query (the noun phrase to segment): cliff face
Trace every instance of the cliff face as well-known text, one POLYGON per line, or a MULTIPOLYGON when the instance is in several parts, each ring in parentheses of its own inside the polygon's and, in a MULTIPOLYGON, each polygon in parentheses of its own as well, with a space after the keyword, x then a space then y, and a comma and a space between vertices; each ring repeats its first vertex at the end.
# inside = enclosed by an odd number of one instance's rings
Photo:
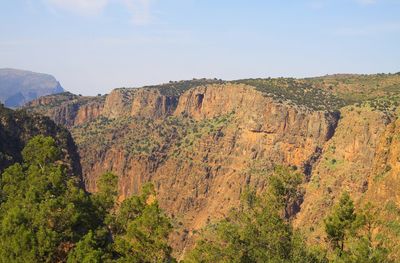
POLYGON ((304 231, 305 235, 311 243, 320 243, 325 241, 323 220, 344 191, 349 192, 354 200, 356 207, 363 208, 367 203, 372 204, 373 209, 378 209, 378 219, 384 222, 378 232, 395 243, 393 258, 398 261, 400 248, 396 240, 400 239, 397 223, 400 217, 400 196, 399 192, 400 182, 399 172, 400 166, 399 153, 399 120, 395 117, 374 110, 369 107, 346 107, 341 110, 341 117, 334 136, 324 146, 320 157, 314 168, 309 182, 305 184, 305 194, 301 209, 294 221, 294 225, 304 231))
POLYGON ((156 90, 146 89, 138 89, 135 93, 132 103, 131 112, 131 116, 138 116, 148 118, 162 118, 171 115, 174 111, 176 107, 179 99, 175 96, 169 96, 161 95, 160 91, 156 90))
POLYGON ((89 122, 101 116, 104 106, 105 97, 86 97, 78 96, 67 92, 56 95, 41 97, 26 104, 24 108, 31 109, 36 109, 33 111, 49 117, 58 124, 71 129, 73 126, 89 122))
POLYGON ((54 77, 50 75, 15 69, 0 69, 0 102, 4 103, 8 107, 18 107, 41 96, 52 94, 60 93, 64 91, 59 82, 54 77))
POLYGON ((81 175, 82 171, 81 170, 80 159, 77 150, 77 148, 70 134, 66 129, 56 125, 55 123, 48 118, 39 115, 31 114, 21 110, 15 111, 5 108, 0 105, 0 174, 3 170, 3 169, 16 162, 21 162, 22 160, 21 152, 28 140, 38 134, 53 137, 61 148, 62 149, 63 159, 70 173, 77 175, 81 175))
MULTIPOLYGON (((259 92, 249 87, 243 86, 228 86, 210 86, 206 88, 202 87, 188 91, 182 95, 176 109, 173 114, 175 118, 186 118, 201 122, 205 120, 212 120, 228 114, 224 123, 219 126, 217 134, 198 134, 202 137, 197 139, 200 148, 195 148, 200 152, 203 146, 208 147, 205 152, 216 151, 226 149, 225 154, 240 157, 245 164, 254 159, 265 159, 271 162, 282 162, 300 167, 330 138, 337 122, 338 114, 323 112, 314 112, 306 109, 293 107, 275 102, 271 99, 264 96, 259 92), (199 96, 203 97, 201 105, 197 105, 199 96), (218 98, 222 91, 224 94, 218 98)), ((152 105, 160 105, 160 109, 155 110, 146 105, 144 111, 137 111, 138 100, 133 98, 131 117, 143 118, 146 113, 153 119, 168 114, 164 103, 152 105)), ((120 166, 115 164, 117 154, 112 149, 108 149, 103 153, 106 157, 105 163, 112 163, 113 167, 120 166)), ((157 101, 161 102, 166 101, 166 97, 153 97, 153 92, 144 96, 144 91, 140 91, 134 95, 140 94, 142 100, 146 101, 152 96, 151 102, 157 101)), ((125 134, 121 135, 114 135, 113 143, 118 144, 119 139, 124 138, 125 134)), ((100 171, 104 171, 103 164, 98 164, 100 171)), ((125 117, 126 111, 121 111, 121 118, 125 117)), ((126 152, 126 148, 120 148, 119 151, 126 152)), ((110 101, 108 96, 106 104, 110 101)), ((132 122, 126 124, 132 126, 132 122)), ((167 148, 173 148, 169 144, 167 148)), ((126 109, 131 107, 125 105, 126 109)), ((163 151, 168 153, 168 149, 163 151)), ((156 158, 156 162, 161 161, 156 158)), ((187 138, 179 138, 183 140, 187 138)))
MULTIPOLYGON (((119 175, 120 198, 123 198, 138 191, 143 183, 151 181, 157 186, 161 206, 178 221, 179 233, 172 239, 175 247, 181 250, 193 240, 189 237, 193 230, 202 228, 208 220, 219 218, 227 213, 231 207, 238 205, 242 190, 248 185, 256 185, 263 190, 268 170, 276 163, 294 166, 304 170, 310 162, 332 135, 339 117, 337 113, 310 110, 305 107, 296 107, 275 101, 249 86, 242 84, 215 84, 190 89, 178 96, 162 95, 159 90, 149 89, 128 90, 120 89, 113 91, 105 100, 104 106, 96 111, 105 118, 92 122, 87 118, 65 118, 73 121, 73 134, 79 146, 85 182, 89 191, 96 191, 96 181, 103 172, 111 170, 119 175), (132 144, 139 144, 149 140, 150 142, 134 149, 132 144)), ((54 112, 63 112, 70 106, 71 101, 51 110, 54 112)), ((86 104, 75 110, 77 112, 86 112, 86 104)), ((63 123, 57 116, 58 123, 63 123)))
POLYGON ((398 119, 387 125, 385 130, 381 135, 378 144, 376 156, 372 165, 372 171, 369 180, 369 185, 371 185, 370 191, 368 191, 368 196, 373 196, 378 203, 384 203, 388 201, 388 197, 399 206, 400 202, 400 193, 398 190, 400 186, 400 176, 399 178, 400 170, 400 120, 398 119))
POLYGON ((168 89, 161 87, 147 87, 139 89, 118 89, 101 98, 75 98, 43 103, 48 106, 31 105, 31 110, 40 111, 58 122, 69 127, 78 146, 82 162, 84 180, 89 191, 96 191, 96 181, 104 171, 114 171, 119 177, 119 190, 121 199, 138 191, 143 183, 151 181, 155 184, 161 206, 173 217, 177 230, 171 238, 171 243, 180 253, 193 244, 195 232, 211 220, 222 217, 233 207, 238 205, 241 192, 249 185, 263 191, 272 166, 278 164, 295 167, 305 175, 304 195, 292 208, 288 216, 294 217, 295 226, 305 231, 310 242, 320 242, 324 239, 322 224, 324 218, 343 191, 348 190, 359 206, 368 202, 399 207, 400 197, 397 190, 400 182, 399 173, 400 126, 396 112, 399 95, 395 87, 400 86, 400 75, 380 76, 374 75, 370 77, 359 76, 332 76, 307 80, 280 79, 250 80, 234 82, 208 81, 182 82, 167 84, 168 89), (366 95, 356 103, 353 98, 366 95))
POLYGON ((346 107, 341 110, 341 117, 334 135, 324 146, 320 157, 318 161, 314 166, 310 180, 305 186, 306 192, 300 213, 296 217, 295 226, 306 228, 309 232, 308 236, 317 242, 322 239, 323 230, 322 225, 322 220, 336 200, 344 191, 348 191, 358 204, 367 191, 374 191, 369 181, 370 178, 374 172, 374 160, 380 156, 377 153, 377 149, 388 125, 390 121, 386 115, 380 112, 375 112, 368 108, 358 108, 346 107))

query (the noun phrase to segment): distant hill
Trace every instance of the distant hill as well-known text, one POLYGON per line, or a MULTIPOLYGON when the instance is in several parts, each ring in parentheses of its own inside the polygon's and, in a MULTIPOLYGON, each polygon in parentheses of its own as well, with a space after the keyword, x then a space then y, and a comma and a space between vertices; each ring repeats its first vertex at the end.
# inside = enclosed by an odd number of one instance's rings
POLYGON ((0 69, 0 101, 6 105, 4 106, 15 108, 23 105, 24 104, 41 96, 52 94, 60 93, 65 91, 54 77, 50 75, 15 69, 0 69))

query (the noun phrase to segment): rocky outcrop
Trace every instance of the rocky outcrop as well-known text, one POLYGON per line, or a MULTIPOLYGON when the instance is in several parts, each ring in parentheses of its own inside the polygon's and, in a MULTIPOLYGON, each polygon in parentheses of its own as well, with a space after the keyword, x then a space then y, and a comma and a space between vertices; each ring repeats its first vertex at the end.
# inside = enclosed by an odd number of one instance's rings
POLYGON ((376 151, 376 156, 372 165, 372 171, 369 176, 368 183, 369 187, 366 199, 373 200, 379 205, 386 204, 389 202, 393 202, 398 206, 400 206, 400 193, 398 190, 400 187, 400 135, 400 121, 398 118, 387 125, 379 140, 376 151))
MULTIPOLYGON (((325 93, 317 92, 303 80, 297 86, 294 79, 287 80, 282 90, 274 79, 233 82, 201 83, 191 86, 186 83, 173 83, 177 89, 170 91, 158 88, 124 89, 115 90, 105 97, 95 99, 74 98, 54 106, 44 108, 43 112, 60 123, 64 122, 71 130, 78 145, 82 161, 83 174, 87 189, 95 193, 97 180, 103 172, 112 171, 119 175, 120 200, 137 192, 144 183, 150 181, 155 184, 161 205, 173 219, 177 229, 170 241, 178 253, 193 245, 194 233, 208 222, 225 216, 229 209, 238 205, 242 191, 250 185, 256 187, 260 193, 264 190, 272 167, 277 164, 295 167, 305 175, 304 194, 289 211, 295 226, 305 232, 310 242, 319 242, 323 240, 323 220, 343 191, 349 191, 358 207, 369 200, 377 204, 391 202, 400 207, 398 189, 400 180, 399 175, 400 124, 393 112, 394 102, 371 101, 343 107, 339 111, 317 110, 337 104, 322 103, 325 107, 315 107, 320 99, 323 103, 335 94, 324 97, 330 90, 337 91, 343 101, 347 101, 346 92, 353 98, 359 91, 358 79, 366 83, 367 76, 354 76, 355 80, 347 84, 345 77, 331 77, 313 79, 325 93), (256 89, 250 83, 261 84, 256 89), (275 92, 280 96, 271 96, 275 92), (288 87, 293 84, 294 90, 288 87)), ((380 76, 372 76, 373 84, 367 85, 369 100, 384 92, 375 90, 380 76)), ((400 81, 400 77, 390 75, 390 86, 400 81)), ((42 107, 34 106, 36 111, 42 107)))
POLYGON ((122 89, 116 89, 112 91, 109 95, 107 95, 104 105, 103 112, 103 116, 110 118, 114 118, 126 116, 129 116, 134 90, 125 89, 121 88, 122 89))
POLYGON ((391 120, 384 114, 378 111, 373 111, 369 108, 363 107, 346 107, 341 110, 341 118, 336 129, 334 136, 324 145, 321 156, 313 169, 310 182, 305 185, 305 192, 304 201, 294 223, 298 227, 303 229, 312 242, 321 242, 324 236, 323 225, 323 220, 337 199, 345 191, 349 192, 354 199, 356 203, 362 202, 367 190, 374 191, 370 184, 370 177, 375 173, 374 168, 374 162, 379 155, 378 152, 379 144, 391 120))
POLYGON ((102 115, 103 108, 103 104, 98 102, 90 102, 81 106, 80 106, 75 116, 73 125, 78 125, 86 123, 94 120, 102 115))
POLYGON ((16 108, 21 106, 30 101, 42 96, 52 94, 60 93, 64 91, 59 82, 51 75, 15 69, 0 69, 0 102, 4 103, 8 107, 16 108))
POLYGON ((172 115, 178 103, 178 97, 162 95, 158 89, 142 88, 144 89, 117 89, 112 91, 107 97, 102 115, 109 118, 116 118, 129 116, 149 118, 160 118, 172 115))
POLYGON ((77 148, 70 134, 66 129, 56 125, 53 121, 46 117, 25 112, 21 110, 15 111, 5 108, 0 105, 0 174, 3 169, 16 162, 21 162, 22 160, 21 152, 28 140, 37 135, 43 135, 53 137, 62 150, 64 163, 67 167, 70 174, 81 176, 82 172, 77 148))
MULTIPOLYGON (((106 171, 112 171, 119 175, 119 187, 121 199, 138 191, 143 183, 152 181, 157 189, 161 206, 175 219, 180 227, 179 231, 172 239, 175 248, 181 251, 193 242, 192 233, 202 227, 210 220, 222 217, 233 207, 239 204, 241 192, 249 185, 255 185, 262 191, 265 185, 268 172, 275 163, 304 168, 332 135, 339 117, 337 113, 313 111, 303 107, 294 107, 284 103, 280 103, 245 85, 227 84, 194 88, 183 93, 176 102, 174 97, 163 96, 156 90, 113 91, 107 98, 102 115, 111 118, 111 127, 118 125, 118 119, 125 118, 128 111, 133 119, 96 139, 79 139, 81 156, 85 159, 82 163, 85 182, 89 191, 96 191, 96 182, 100 175, 106 171), (129 135, 131 130, 148 125, 147 121, 139 122, 144 118, 160 126, 168 116, 174 118, 191 121, 181 126, 196 125, 197 129, 202 129, 196 136, 190 128, 182 138, 175 138, 179 127, 161 132, 170 133, 170 141, 160 141, 159 149, 151 154, 136 153, 127 153, 129 141, 135 139, 129 135), (100 143, 104 136, 111 136, 110 143, 99 150, 92 147, 94 142, 100 143)), ((83 134, 88 133, 78 127, 73 134, 83 134)), ((153 132, 150 127, 143 130, 149 133, 145 140, 151 137, 153 132)))
POLYGON ((135 93, 133 98, 131 112, 131 116, 136 116, 150 118, 160 118, 172 115, 175 110, 178 103, 178 97, 174 96, 169 96, 161 95, 160 91, 155 89, 138 89, 135 93))
POLYGON ((67 92, 56 95, 44 96, 32 101, 25 105, 25 108, 49 117, 58 124, 69 128, 92 121, 102 115, 104 104, 105 96, 92 97, 78 96, 67 92))

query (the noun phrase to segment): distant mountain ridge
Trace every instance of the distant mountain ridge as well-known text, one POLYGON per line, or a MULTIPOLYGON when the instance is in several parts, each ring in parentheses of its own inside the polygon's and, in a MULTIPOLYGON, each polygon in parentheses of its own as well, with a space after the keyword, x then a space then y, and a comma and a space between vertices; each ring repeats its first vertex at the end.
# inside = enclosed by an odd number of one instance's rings
POLYGON ((64 90, 56 79, 52 75, 16 69, 4 68, 6 69, 0 69, 0 101, 6 105, 4 106, 15 108, 21 106, 30 101, 45 95, 55 94, 64 92, 64 90))

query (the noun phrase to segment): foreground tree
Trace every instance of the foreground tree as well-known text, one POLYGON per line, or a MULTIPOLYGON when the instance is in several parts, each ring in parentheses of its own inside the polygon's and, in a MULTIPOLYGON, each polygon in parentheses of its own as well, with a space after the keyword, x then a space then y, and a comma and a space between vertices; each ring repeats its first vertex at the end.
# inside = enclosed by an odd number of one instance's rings
POLYGON ((141 195, 132 197, 125 200, 121 205, 117 213, 113 227, 114 239, 115 239, 114 252, 117 256, 117 262, 172 262, 176 261, 171 257, 172 250, 168 243, 168 237, 172 229, 172 226, 168 217, 161 210, 156 199, 154 188, 152 184, 148 184, 143 187, 141 195))
POLYGON ((377 210, 369 203, 357 214, 352 200, 347 192, 344 192, 339 200, 339 202, 333 209, 331 213, 325 220, 325 229, 328 241, 332 249, 332 261, 337 262, 371 263, 392 262, 389 258, 389 250, 384 247, 382 240, 377 240, 373 232, 382 226, 377 216, 377 210))
POLYGON ((68 258, 69 262, 161 262, 173 262, 175 261, 171 255, 172 250, 168 243, 168 237, 172 229, 172 226, 169 219, 160 208, 157 201, 154 189, 152 184, 148 184, 144 185, 140 195, 136 195, 126 199, 120 204, 116 204, 117 196, 117 176, 111 173, 106 173, 100 179, 98 185, 98 192, 92 196, 93 201, 96 205, 98 216, 103 219, 103 226, 85 236, 77 245, 68 258))
POLYGON ((61 153, 53 139, 49 137, 38 136, 29 141, 22 153, 24 163, 11 165, 1 176, 0 187, 2 194, 2 202, 0 208, 0 262, 51 262, 64 261, 68 253, 77 241, 91 228, 96 224, 96 218, 91 212, 93 208, 89 197, 79 186, 79 178, 67 175, 66 170, 60 161, 61 153))
POLYGON ((169 220, 159 207, 153 187, 149 184, 144 187, 141 195, 128 198, 121 204, 117 204, 117 177, 111 173, 104 174, 98 182, 98 193, 90 195, 81 188, 78 176, 68 175, 61 160, 61 151, 51 137, 38 136, 30 140, 23 151, 23 163, 13 165, 6 169, 0 178, 0 262, 66 262, 70 263, 81 262, 87 263, 104 262, 172 262, 171 249, 168 245, 168 236, 172 228, 169 220))
POLYGON ((326 230, 328 240, 333 250, 337 252, 340 257, 345 249, 345 243, 348 238, 352 234, 351 231, 355 229, 353 225, 356 219, 355 208, 352 200, 347 192, 344 192, 341 197, 338 204, 334 208, 331 214, 326 218, 325 223, 325 232, 326 230))
POLYGON ((301 175, 287 168, 277 167, 274 174, 270 177, 269 184, 269 188, 265 194, 258 197, 254 191, 248 191, 244 194, 241 208, 231 212, 227 218, 216 224, 208 226, 201 239, 185 261, 189 262, 325 262, 324 255, 318 255, 318 253, 312 253, 305 245, 300 235, 293 230, 289 221, 285 216, 287 207, 292 199, 296 197, 300 183, 302 182, 301 175))

